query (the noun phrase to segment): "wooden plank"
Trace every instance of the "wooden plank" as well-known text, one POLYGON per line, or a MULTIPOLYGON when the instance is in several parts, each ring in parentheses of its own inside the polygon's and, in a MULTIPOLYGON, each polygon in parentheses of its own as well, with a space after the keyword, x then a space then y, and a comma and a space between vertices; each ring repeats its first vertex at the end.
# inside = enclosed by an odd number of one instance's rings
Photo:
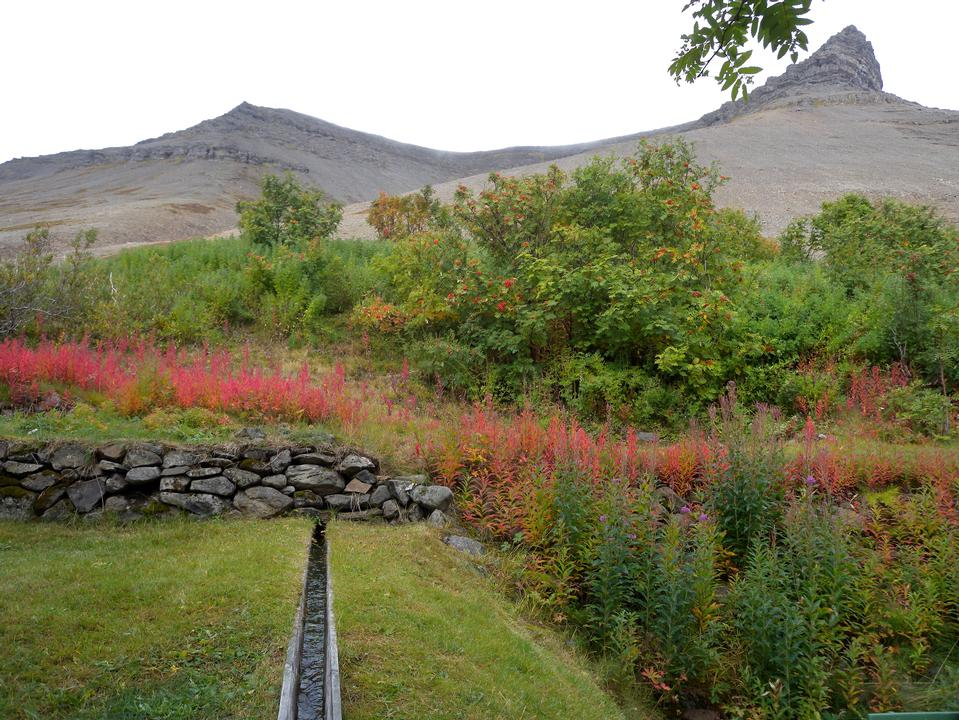
MULTIPOLYGON (((294 620, 293 631, 289 642, 284 666, 283 677, 277 720, 297 720, 297 698, 298 694, 302 651, 304 614, 306 597, 306 584, 309 567, 309 550, 303 572, 301 596, 294 620)), ((313 537, 311 532, 310 542, 312 545, 313 537)))
POLYGON ((326 618, 327 622, 326 641, 325 704, 325 720, 342 720, 342 713, 337 643, 333 605, 332 573, 329 560, 330 554, 330 548, 327 540, 326 553, 327 572, 326 577, 326 618))

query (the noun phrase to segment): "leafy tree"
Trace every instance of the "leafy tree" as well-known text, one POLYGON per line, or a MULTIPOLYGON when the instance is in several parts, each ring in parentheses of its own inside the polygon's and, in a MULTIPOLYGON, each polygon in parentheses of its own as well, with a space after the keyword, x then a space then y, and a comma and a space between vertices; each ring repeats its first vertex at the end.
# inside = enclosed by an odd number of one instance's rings
POLYGON ((781 57, 789 54, 793 63, 797 61, 800 50, 807 50, 808 39, 802 28, 812 23, 808 16, 813 0, 689 0, 683 10, 692 12, 694 23, 692 31, 682 36, 683 44, 669 67, 669 73, 678 81, 692 82, 711 73, 710 66, 715 62, 722 63, 715 77, 724 90, 730 90, 734 100, 741 94, 746 97, 755 76, 762 68, 749 62, 753 51, 743 49, 752 38, 781 57))
POLYGON ((236 207, 240 217, 240 228, 253 242, 269 246, 284 245, 294 245, 317 238, 329 237, 334 233, 342 217, 342 208, 337 204, 328 202, 323 192, 317 189, 302 188, 290 172, 281 178, 271 174, 265 175, 261 182, 261 198, 255 201, 239 202, 236 207))

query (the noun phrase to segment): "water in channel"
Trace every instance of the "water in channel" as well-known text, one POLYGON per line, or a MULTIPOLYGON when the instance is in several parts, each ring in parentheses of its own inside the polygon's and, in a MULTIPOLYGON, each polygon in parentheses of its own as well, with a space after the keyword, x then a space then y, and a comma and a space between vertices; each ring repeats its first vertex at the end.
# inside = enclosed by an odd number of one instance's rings
POLYGON ((297 720, 324 720, 324 692, 326 664, 327 598, 327 565, 326 546, 321 527, 318 526, 311 544, 306 582, 302 655, 297 703, 297 720))

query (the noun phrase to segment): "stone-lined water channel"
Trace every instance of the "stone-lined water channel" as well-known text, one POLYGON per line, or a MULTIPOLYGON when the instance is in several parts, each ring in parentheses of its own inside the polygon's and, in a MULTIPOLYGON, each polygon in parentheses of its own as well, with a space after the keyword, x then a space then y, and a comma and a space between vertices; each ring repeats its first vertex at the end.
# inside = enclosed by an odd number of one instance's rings
POLYGON ((277 720, 341 720, 341 709, 337 644, 332 604, 332 585, 328 566, 329 556, 323 525, 317 525, 310 544, 302 595, 289 645, 277 720))
POLYGON ((328 578, 327 549, 322 527, 318 525, 310 549, 305 587, 302 645, 297 703, 297 720, 325 720, 325 688, 327 673, 327 582, 328 578))

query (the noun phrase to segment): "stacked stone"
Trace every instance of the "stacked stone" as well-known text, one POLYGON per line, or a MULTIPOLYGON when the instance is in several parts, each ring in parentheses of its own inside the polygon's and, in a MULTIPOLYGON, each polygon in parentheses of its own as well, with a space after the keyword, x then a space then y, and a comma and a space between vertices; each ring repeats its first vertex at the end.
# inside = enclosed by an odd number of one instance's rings
POLYGON ((330 447, 302 446, 281 448, 252 445, 206 449, 173 448, 151 443, 116 443, 94 448, 73 444, 44 446, 0 441, 0 517, 58 519, 77 514, 94 517, 109 511, 125 520, 171 512, 202 516, 245 515, 264 519, 288 513, 322 516, 334 513, 352 520, 380 517, 391 523, 429 521, 435 525, 445 525, 453 493, 446 487, 428 484, 425 476, 390 477, 377 474, 379 466, 375 458, 330 447))

